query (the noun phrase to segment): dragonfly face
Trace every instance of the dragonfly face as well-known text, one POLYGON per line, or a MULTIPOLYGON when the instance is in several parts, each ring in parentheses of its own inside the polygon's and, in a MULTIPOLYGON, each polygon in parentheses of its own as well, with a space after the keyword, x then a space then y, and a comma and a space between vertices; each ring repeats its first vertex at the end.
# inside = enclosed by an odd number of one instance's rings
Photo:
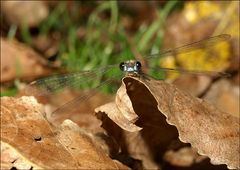
POLYGON ((124 72, 126 72, 127 75, 138 76, 141 72, 141 63, 139 61, 133 60, 128 60, 128 61, 120 63, 119 66, 120 70, 124 72))

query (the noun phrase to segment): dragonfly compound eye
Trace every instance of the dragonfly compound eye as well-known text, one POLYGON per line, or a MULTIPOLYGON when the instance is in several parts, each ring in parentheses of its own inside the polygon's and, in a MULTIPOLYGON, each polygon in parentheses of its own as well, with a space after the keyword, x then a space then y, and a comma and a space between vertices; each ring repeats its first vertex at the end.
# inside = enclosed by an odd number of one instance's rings
POLYGON ((141 64, 138 60, 136 63, 136 66, 139 71, 141 68, 141 64))
POLYGON ((124 69, 125 63, 123 62, 122 61, 119 65, 120 70, 124 71, 124 69))

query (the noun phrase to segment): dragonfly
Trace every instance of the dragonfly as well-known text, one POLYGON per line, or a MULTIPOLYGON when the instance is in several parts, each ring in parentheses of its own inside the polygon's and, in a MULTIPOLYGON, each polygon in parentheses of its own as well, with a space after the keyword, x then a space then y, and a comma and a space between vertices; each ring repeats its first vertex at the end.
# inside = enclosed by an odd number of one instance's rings
MULTIPOLYGON (((141 78, 145 77, 149 75, 143 71, 141 62, 133 59, 122 62, 118 64, 109 65, 105 67, 87 71, 83 71, 72 73, 57 75, 55 75, 37 80, 29 84, 26 89, 27 94, 37 96, 53 94, 60 91, 65 88, 83 88, 90 85, 92 89, 88 92, 73 99, 72 99, 59 107, 54 111, 53 111, 52 115, 57 115, 68 112, 72 108, 77 107, 75 106, 81 107, 81 102, 88 100, 95 95, 96 95, 100 88, 111 85, 116 82, 115 79, 121 80, 121 77, 126 76, 131 76, 141 78), (111 73, 115 73, 118 72, 121 73, 116 75, 111 75, 111 73), (105 76, 109 74, 111 76, 105 76)), ((172 49, 166 50, 160 53, 152 54, 143 58, 149 60, 166 56, 180 54, 184 53, 185 54, 197 49, 211 46, 219 42, 228 41, 230 40, 231 36, 227 34, 222 34, 195 42, 172 49)), ((224 77, 228 77, 231 75, 225 72, 211 71, 188 70, 181 68, 166 68, 158 67, 153 69, 156 71, 171 72, 192 74, 199 75, 203 75, 224 77)))

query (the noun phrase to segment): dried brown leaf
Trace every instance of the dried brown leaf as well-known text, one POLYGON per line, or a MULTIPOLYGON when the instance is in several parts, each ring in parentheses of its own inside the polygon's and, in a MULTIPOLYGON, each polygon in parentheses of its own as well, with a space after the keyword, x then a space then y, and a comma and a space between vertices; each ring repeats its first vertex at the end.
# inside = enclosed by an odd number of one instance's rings
POLYGON ((41 58, 35 51, 28 47, 16 41, 12 41, 1 38, 1 82, 9 81, 14 80, 17 76, 21 78, 32 78, 45 75, 49 73, 50 69, 43 65, 46 65, 46 61, 41 58))
POLYGON ((32 41, 32 45, 34 48, 35 49, 42 53, 46 58, 50 58, 55 55, 56 55, 59 49, 59 44, 61 37, 56 32, 55 34, 57 35, 53 36, 50 36, 42 35, 35 37, 33 37, 32 41))
POLYGON ((204 99, 212 103, 219 108, 224 111, 235 116, 239 117, 240 110, 239 109, 239 103, 240 103, 239 99, 240 97, 239 86, 235 85, 229 81, 227 80, 221 80, 216 82, 215 82, 208 91, 206 95, 205 94, 204 99))
POLYGON ((186 75, 182 75, 176 79, 173 83, 175 85, 180 89, 185 91, 196 97, 200 95, 205 92, 206 89, 210 86, 211 82, 211 78, 206 76, 187 75, 186 75))
POLYGON ((141 160, 144 168, 147 169, 160 169, 160 166, 154 161, 155 157, 158 157, 159 155, 163 155, 167 147, 171 141, 177 139, 178 134, 176 129, 174 126, 170 126, 165 120, 165 117, 159 111, 157 107, 157 103, 153 97, 140 82, 135 84, 130 83, 123 84, 122 86, 118 91, 115 103, 110 103, 102 106, 96 109, 97 115, 102 119, 103 123, 103 128, 106 129, 109 135, 114 137, 122 149, 122 154, 129 155, 134 159, 141 160), (104 112, 108 115, 99 114, 104 112), (119 126, 125 130, 126 131, 122 131, 119 126), (108 120, 109 118, 114 121, 108 120), (136 111, 137 115, 134 115, 136 111))
POLYGON ((80 128, 76 124, 69 120, 65 120, 59 127, 54 127, 50 125, 41 112, 41 105, 37 103, 33 97, 22 97, 18 99, 6 97, 1 97, 1 141, 4 145, 4 149, 1 150, 1 154, 6 156, 1 157, 2 167, 14 167, 18 169, 37 169, 41 168, 48 169, 128 169, 127 167, 117 161, 110 159, 97 144, 94 137, 91 133, 88 133, 80 128))
POLYGON ((126 92, 126 89, 124 83, 123 86, 120 87, 118 91, 119 96, 118 94, 116 97, 115 103, 109 103, 100 107, 96 109, 96 112, 103 110, 107 113, 109 118, 113 120, 118 125, 123 129, 128 131, 133 132, 141 130, 143 128, 138 127, 135 125, 134 124, 138 117, 135 113, 133 109, 131 101, 126 92))
POLYGON ((54 94, 53 94, 46 96, 48 100, 47 104, 53 106, 53 108, 45 112, 49 113, 48 115, 48 119, 52 124, 57 125, 61 124, 65 119, 69 119, 78 124, 81 128, 86 129, 91 132, 94 133, 102 132, 104 130, 99 126, 101 125, 101 121, 97 119, 93 113, 94 113, 94 108, 112 100, 114 98, 113 97, 109 95, 105 95, 102 93, 98 93, 96 92, 90 99, 86 100, 77 101, 71 105, 67 104, 67 107, 61 108, 64 104, 82 96, 89 94, 90 91, 83 91, 66 89, 61 92, 54 94), (57 110, 55 109, 60 109, 56 111, 58 112, 53 112, 57 110))
POLYGON ((189 147, 184 147, 176 151, 172 150, 167 151, 164 156, 164 159, 173 165, 185 167, 185 166, 188 167, 195 163, 195 162, 199 162, 206 158, 205 156, 202 156, 197 153, 193 148, 189 147))
MULTIPOLYGON (((176 127, 179 134, 179 139, 184 142, 189 143, 195 148, 196 148, 199 154, 208 156, 213 164, 226 164, 230 168, 239 168, 239 119, 227 113, 218 110, 214 107, 203 100, 194 97, 177 89, 174 85, 159 81, 150 79, 148 80, 144 79, 140 81, 138 78, 124 77, 123 81, 127 94, 117 94, 124 97, 128 95, 131 103, 126 106, 131 108, 125 108, 124 110, 134 111, 137 115, 133 122, 131 118, 127 120, 144 129, 136 133, 141 136, 142 139, 137 139, 139 143, 145 142, 145 148, 150 149, 150 153, 144 152, 150 157, 154 157, 159 150, 164 151, 163 147, 177 136, 175 130, 172 126, 167 126, 165 122, 176 127), (159 136, 159 140, 156 140, 157 136, 159 136), (158 144, 162 142, 162 146, 158 144)), ((118 110, 119 116, 112 117, 108 115, 114 122, 123 116, 126 118, 126 114, 122 114, 119 108, 118 110)), ((138 157, 140 152, 141 151, 137 151, 138 145, 134 145, 136 147, 132 150, 128 148, 133 153, 139 152, 138 157)), ((102 107, 98 111, 104 112, 104 108, 102 107)), ((130 131, 134 129, 124 129, 130 131)), ((124 127, 123 123, 120 127, 124 127)), ((125 99, 119 99, 124 101, 125 99)), ((119 107, 124 107, 123 105, 119 107)))
POLYGON ((26 25, 31 27, 36 26, 48 16, 48 11, 49 13, 47 6, 41 1, 1 1, 1 5, 2 7, 1 9, 8 22, 11 24, 19 25, 26 24, 26 25))

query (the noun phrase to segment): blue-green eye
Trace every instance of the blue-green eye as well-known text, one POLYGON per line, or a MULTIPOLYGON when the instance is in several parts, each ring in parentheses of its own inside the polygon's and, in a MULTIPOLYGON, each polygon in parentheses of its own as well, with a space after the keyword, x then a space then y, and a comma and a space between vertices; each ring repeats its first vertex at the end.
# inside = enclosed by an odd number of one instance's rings
POLYGON ((124 71, 124 69, 125 63, 123 62, 122 61, 119 65, 120 70, 124 71))
POLYGON ((139 71, 141 68, 141 64, 138 60, 136 63, 136 66, 139 71))

